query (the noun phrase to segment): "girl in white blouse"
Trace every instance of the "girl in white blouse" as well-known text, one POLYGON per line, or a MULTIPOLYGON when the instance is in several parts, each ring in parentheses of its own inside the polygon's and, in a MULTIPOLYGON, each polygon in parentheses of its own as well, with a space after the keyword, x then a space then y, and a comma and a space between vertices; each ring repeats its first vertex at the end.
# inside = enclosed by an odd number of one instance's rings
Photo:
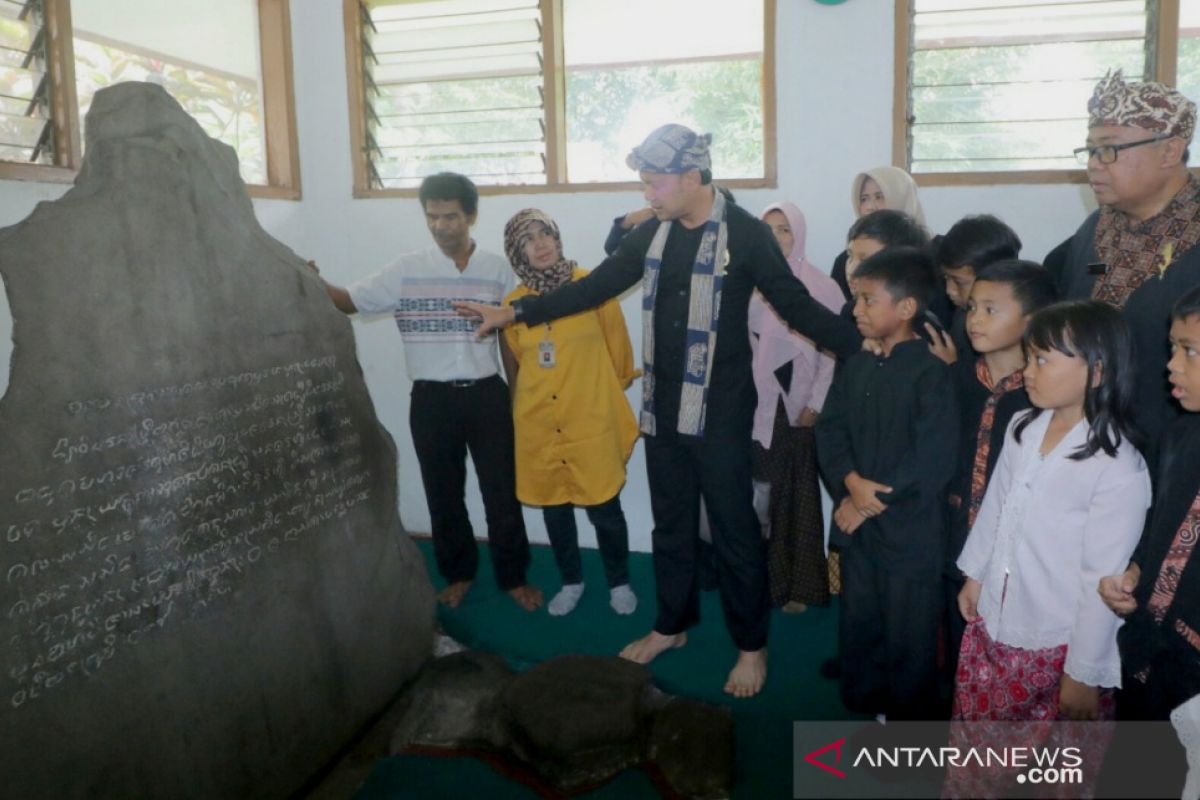
POLYGON ((957 603, 967 623, 956 680, 954 719, 967 720, 1112 719, 1112 688, 1120 686, 1120 663, 1115 635, 1122 621, 1105 606, 1096 589, 1101 577, 1122 572, 1138 542, 1152 494, 1147 469, 1134 443, 1131 419, 1135 364, 1130 333, 1116 308, 1092 300, 1056 304, 1035 314, 1025 335, 1026 365, 1023 378, 1034 409, 1014 418, 976 521, 957 564, 967 579, 957 603))

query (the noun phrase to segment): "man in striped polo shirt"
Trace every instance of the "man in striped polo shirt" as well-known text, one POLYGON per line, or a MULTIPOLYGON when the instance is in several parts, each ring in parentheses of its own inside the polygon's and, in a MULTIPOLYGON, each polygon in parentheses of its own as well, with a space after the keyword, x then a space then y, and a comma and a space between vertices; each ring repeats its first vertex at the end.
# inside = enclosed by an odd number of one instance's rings
POLYGON ((412 382, 410 425, 431 517, 433 542, 438 569, 449 585, 438 594, 439 601, 453 608, 460 603, 474 579, 478 561, 477 547, 464 500, 467 449, 471 453, 485 505, 489 546, 497 584, 528 612, 542 605, 541 591, 525 582, 530 553, 521 508, 515 496, 513 429, 508 388, 500 377, 496 336, 475 340, 476 323, 457 315, 451 303, 464 299, 497 306, 514 286, 514 275, 505 257, 478 249, 469 232, 477 217, 478 193, 471 180, 456 173, 439 173, 423 180, 418 195, 435 245, 403 255, 384 269, 345 288, 324 284, 336 307, 347 314, 393 312, 401 335, 408 375, 412 382))

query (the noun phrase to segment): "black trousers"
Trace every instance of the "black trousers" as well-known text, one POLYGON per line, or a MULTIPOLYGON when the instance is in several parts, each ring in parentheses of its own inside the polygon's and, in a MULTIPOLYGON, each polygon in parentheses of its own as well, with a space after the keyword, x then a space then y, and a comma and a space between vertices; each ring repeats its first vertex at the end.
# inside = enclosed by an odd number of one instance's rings
POLYGON ((841 550, 842 591, 839 624, 841 671, 841 699, 848 709, 865 713, 883 713, 899 719, 937 719, 942 716, 937 700, 937 641, 945 591, 939 554, 932 557, 919 553, 900 559, 876 546, 871 533, 860 528, 851 544, 841 550))
POLYGON ((704 437, 682 436, 671 430, 644 438, 654 529, 652 535, 653 564, 656 583, 657 617, 654 629, 664 635, 680 634, 699 620, 698 600, 700 571, 699 500, 703 496, 711 524, 719 590, 727 628, 739 651, 756 651, 766 646, 769 621, 766 550, 753 502, 751 438, 747 435, 723 435, 710 425, 704 437))
MULTIPOLYGON (((605 571, 608 585, 611 588, 628 583, 628 529, 618 494, 608 501, 599 505, 583 507, 596 530, 597 542, 605 571)), ((564 585, 582 582, 583 576, 577 529, 573 504, 543 507, 543 516, 553 551, 564 585)))
POLYGON ((410 425, 431 517, 434 551, 439 571, 449 583, 474 580, 478 562, 477 547, 464 499, 466 475, 466 455, 469 450, 476 471, 486 513, 489 546, 497 583, 502 592, 523 585, 530 555, 521 507, 515 496, 514 439, 509 390, 499 375, 462 385, 451 382, 415 381, 411 394, 410 425))

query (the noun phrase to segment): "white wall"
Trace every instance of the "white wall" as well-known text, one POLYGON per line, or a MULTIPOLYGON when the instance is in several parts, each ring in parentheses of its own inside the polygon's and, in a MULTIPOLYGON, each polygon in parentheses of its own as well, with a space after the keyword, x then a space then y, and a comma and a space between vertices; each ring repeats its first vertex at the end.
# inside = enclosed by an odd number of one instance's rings
MULTIPOLYGON (((844 244, 844 234, 853 219, 848 185, 855 173, 867 167, 889 163, 891 150, 893 27, 891 5, 875 1, 830 6, 796 0, 780 0, 778 10, 777 78, 779 133, 779 189, 737 191, 739 203, 753 211, 779 199, 790 199, 804 210, 809 222, 808 253, 814 263, 826 269, 844 244)), ((399 252, 426 246, 430 241, 416 200, 389 199, 353 200, 341 8, 337 1, 292 3, 296 98, 304 200, 298 203, 255 201, 255 208, 265 228, 306 258, 316 259, 328 281, 345 284, 371 273, 399 252)), ((1022 235, 1026 257, 1038 259, 1073 231, 1094 205, 1087 187, 1069 185, 925 188, 920 192, 932 231, 944 231, 963 214, 988 212, 1000 216, 1022 235)), ((380 418, 392 433, 399 449, 402 518, 409 531, 429 531, 429 520, 407 423, 409 389, 398 334, 390 319, 355 320, 360 359, 380 418)), ((503 224, 517 209, 535 205, 549 211, 559 222, 568 254, 586 266, 598 263, 611 217, 641 204, 637 192, 510 195, 483 198, 475 237, 482 247, 500 252, 503 224)), ((651 522, 641 445, 636 447, 623 497, 634 549, 648 550, 651 522)), ((21 220, 38 201, 57 197, 64 188, 0 181, 0 227, 21 220)), ((0 377, 7 374, 11 319, 6 304, 0 303, 0 377)), ((482 506, 473 479, 468 489, 469 505, 478 536, 485 530, 482 506)), ((623 303, 636 350, 641 352, 637 302, 632 296, 623 303)), ((546 541, 539 513, 527 511, 531 539, 546 541)), ((595 544, 589 524, 580 524, 581 541, 595 544)), ((636 403, 639 384, 629 396, 636 403)))

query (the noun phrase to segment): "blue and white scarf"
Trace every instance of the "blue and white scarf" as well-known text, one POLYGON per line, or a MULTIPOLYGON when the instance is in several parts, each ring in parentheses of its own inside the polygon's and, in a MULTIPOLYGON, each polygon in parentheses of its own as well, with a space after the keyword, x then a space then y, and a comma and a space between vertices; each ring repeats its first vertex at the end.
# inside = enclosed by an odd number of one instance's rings
MULTIPOLYGON (((685 356, 677 428, 678 433, 693 436, 703 436, 707 398, 715 349, 723 278, 728 263, 726 209, 725 196, 714 188, 714 201, 710 216, 706 222, 692 270, 685 356)), ((647 253, 643 281, 643 401, 639 428, 645 435, 656 435, 657 425, 655 413, 654 325, 655 305, 662 257, 672 221, 661 222, 647 253)))

